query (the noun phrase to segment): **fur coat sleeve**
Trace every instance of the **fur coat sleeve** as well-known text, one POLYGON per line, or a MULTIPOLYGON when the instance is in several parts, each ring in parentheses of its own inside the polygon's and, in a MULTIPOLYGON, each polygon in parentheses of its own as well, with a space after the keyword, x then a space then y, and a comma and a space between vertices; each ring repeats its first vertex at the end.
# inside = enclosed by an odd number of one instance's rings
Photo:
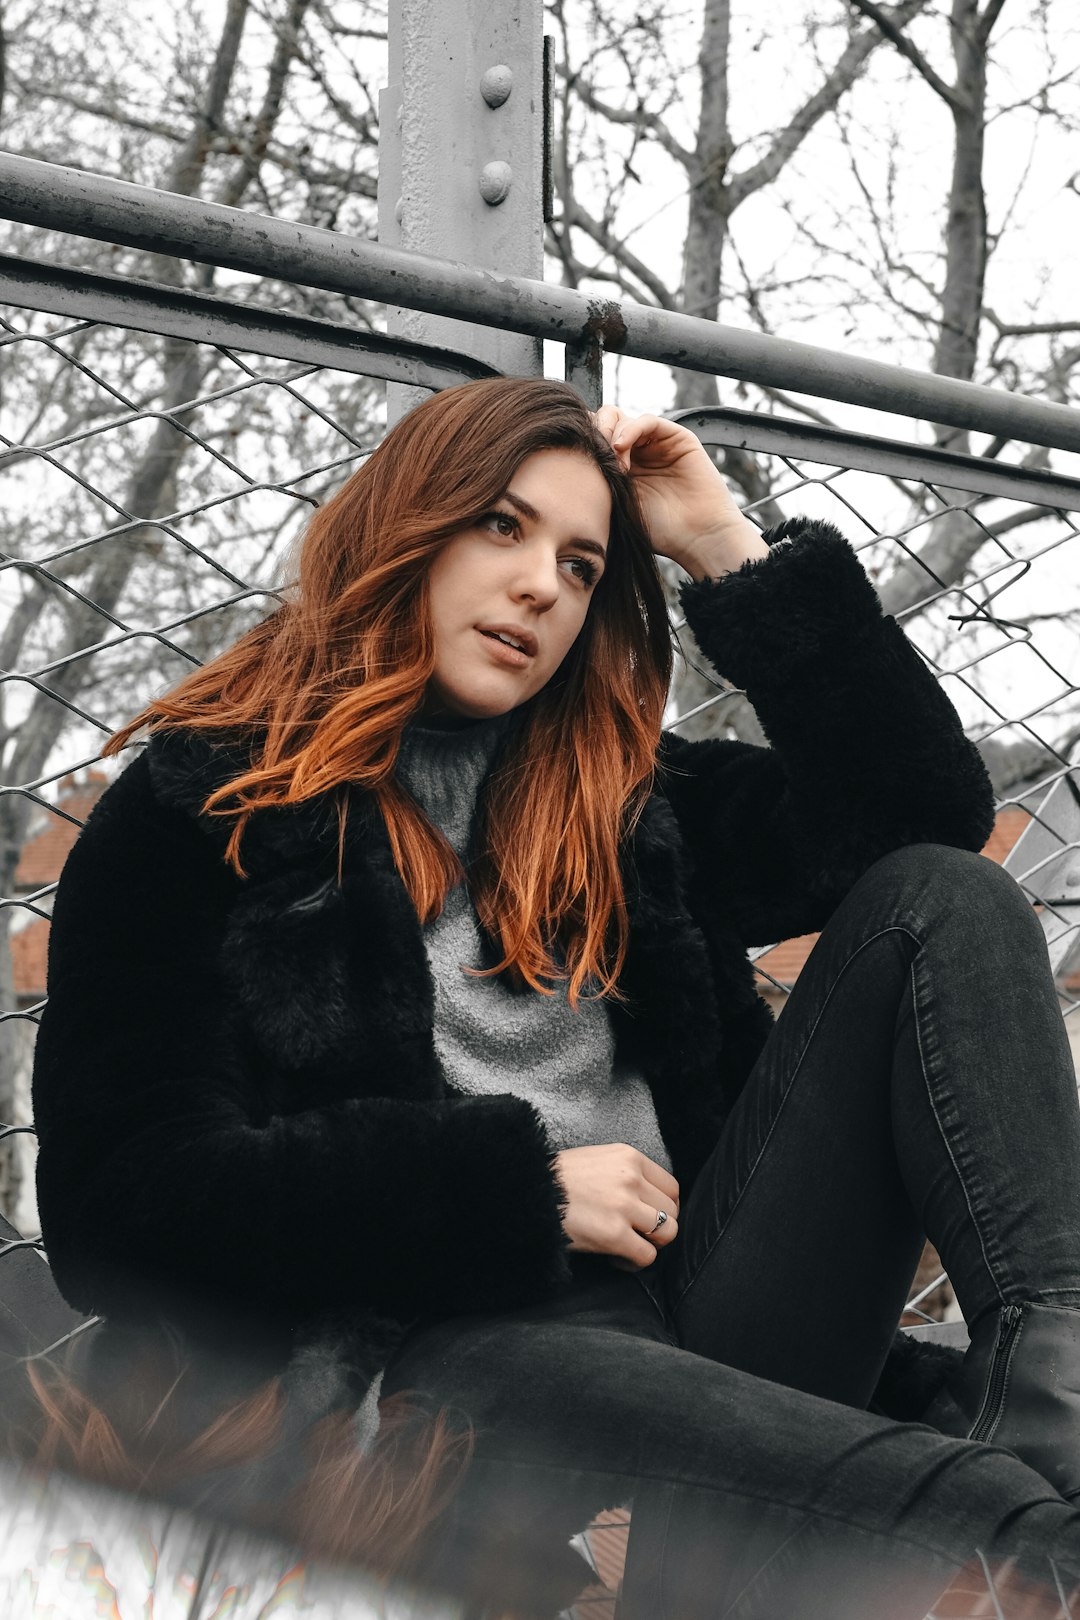
POLYGON ((732 740, 691 741, 665 732, 661 749, 661 785, 676 814, 695 881, 707 905, 735 925, 745 946, 763 945, 819 930, 857 879, 882 855, 908 844, 930 842, 981 851, 994 825, 994 795, 985 767, 946 694, 892 617, 884 615, 875 590, 848 541, 828 523, 793 518, 763 536, 775 549, 721 579, 686 583, 680 594, 688 622, 718 672, 748 695, 771 745, 770 749, 732 740))

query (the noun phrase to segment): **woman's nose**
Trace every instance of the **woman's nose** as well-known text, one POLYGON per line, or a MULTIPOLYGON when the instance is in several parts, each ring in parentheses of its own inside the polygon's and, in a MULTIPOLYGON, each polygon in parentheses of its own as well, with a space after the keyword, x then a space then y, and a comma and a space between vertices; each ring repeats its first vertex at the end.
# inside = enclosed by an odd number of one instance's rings
POLYGON ((558 561, 555 556, 547 556, 538 551, 528 556, 524 551, 518 554, 518 568, 511 586, 511 594, 516 599, 528 599, 541 609, 551 606, 558 597, 559 587, 558 561))

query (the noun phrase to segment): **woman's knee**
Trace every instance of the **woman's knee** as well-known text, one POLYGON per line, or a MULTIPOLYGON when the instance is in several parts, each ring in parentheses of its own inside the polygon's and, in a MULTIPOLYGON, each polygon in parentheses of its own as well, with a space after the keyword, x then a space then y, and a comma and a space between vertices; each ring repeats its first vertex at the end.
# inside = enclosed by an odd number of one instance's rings
POLYGON ((863 875, 856 886, 886 892, 894 903, 908 902, 917 916, 928 918, 936 914, 955 918, 964 914, 1001 915, 1020 928, 1041 937, 1041 929, 1031 904, 1014 878, 991 858, 963 849, 936 843, 915 843, 892 851, 877 860, 863 875))

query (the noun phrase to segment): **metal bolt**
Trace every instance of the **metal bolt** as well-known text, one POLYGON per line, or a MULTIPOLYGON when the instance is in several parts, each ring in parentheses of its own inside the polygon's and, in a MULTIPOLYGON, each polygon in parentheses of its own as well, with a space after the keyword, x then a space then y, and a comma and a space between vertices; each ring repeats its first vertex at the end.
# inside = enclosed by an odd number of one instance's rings
POLYGON ((480 192, 485 202, 491 206, 497 206, 503 202, 511 189, 512 179, 512 170, 510 165, 503 161, 494 161, 485 165, 480 174, 479 183, 480 192))
POLYGON ((1065 880, 1066 886, 1071 887, 1080 887, 1080 865, 1072 867, 1066 875, 1065 880))
POLYGON ((503 63, 487 69, 482 76, 480 82, 481 93, 488 106, 494 109, 502 105, 510 96, 513 84, 513 76, 511 68, 503 63))

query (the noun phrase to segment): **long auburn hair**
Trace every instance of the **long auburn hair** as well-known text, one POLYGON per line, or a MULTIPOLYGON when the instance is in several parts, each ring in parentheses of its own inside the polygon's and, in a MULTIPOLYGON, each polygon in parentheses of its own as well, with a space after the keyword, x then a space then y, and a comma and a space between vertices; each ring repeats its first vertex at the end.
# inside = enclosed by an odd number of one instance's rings
MULTIPOLYGON (((286 1425, 288 1397, 281 1375, 251 1381, 232 1395, 214 1394, 214 1374, 191 1350, 183 1335, 155 1318, 135 1331, 120 1330, 125 1347, 121 1373, 105 1392, 87 1370, 76 1339, 55 1354, 14 1364, 4 1373, 0 1418, 0 1454, 39 1472, 52 1471, 129 1493, 178 1502, 287 1540, 306 1556, 354 1564, 385 1582, 408 1572, 428 1530, 446 1509, 472 1456, 475 1432, 443 1409, 433 1414, 408 1391, 397 1392, 380 1401, 378 1435, 366 1451, 358 1443, 352 1407, 346 1403, 325 1414, 293 1441, 286 1425), (255 1487, 241 1507, 219 1506, 223 1471, 247 1472, 255 1487), (290 1485, 282 1491, 261 1469, 284 1445, 297 1448, 289 1466, 290 1485), (193 1389, 200 1418, 193 1427, 190 1404, 193 1389)), ((109 1323, 90 1332, 112 1332, 109 1323)))
POLYGON ((662 582, 630 480, 576 390, 560 381, 503 377, 470 382, 434 395, 406 416, 309 523, 300 548, 297 578, 285 587, 281 605, 228 649, 148 705, 108 740, 102 753, 116 754, 138 730, 182 729, 237 735, 250 747, 250 767, 208 795, 203 812, 234 820, 226 858, 242 876, 241 839, 252 814, 332 792, 337 800, 340 878, 349 782, 368 788, 379 804, 398 871, 424 923, 440 913, 448 891, 466 875, 449 842, 394 779, 402 728, 419 710, 434 666, 435 646, 428 613, 427 576, 433 559, 450 538, 493 506, 524 459, 540 449, 565 448, 591 458, 609 485, 612 507, 607 566, 595 587, 582 631, 554 676, 529 702, 485 791, 481 854, 467 877, 479 919, 503 955, 485 971, 550 995, 549 980, 565 979, 573 1007, 591 979, 590 994, 621 1000, 617 982, 627 948, 627 921, 617 855, 648 795, 673 662, 662 582))

